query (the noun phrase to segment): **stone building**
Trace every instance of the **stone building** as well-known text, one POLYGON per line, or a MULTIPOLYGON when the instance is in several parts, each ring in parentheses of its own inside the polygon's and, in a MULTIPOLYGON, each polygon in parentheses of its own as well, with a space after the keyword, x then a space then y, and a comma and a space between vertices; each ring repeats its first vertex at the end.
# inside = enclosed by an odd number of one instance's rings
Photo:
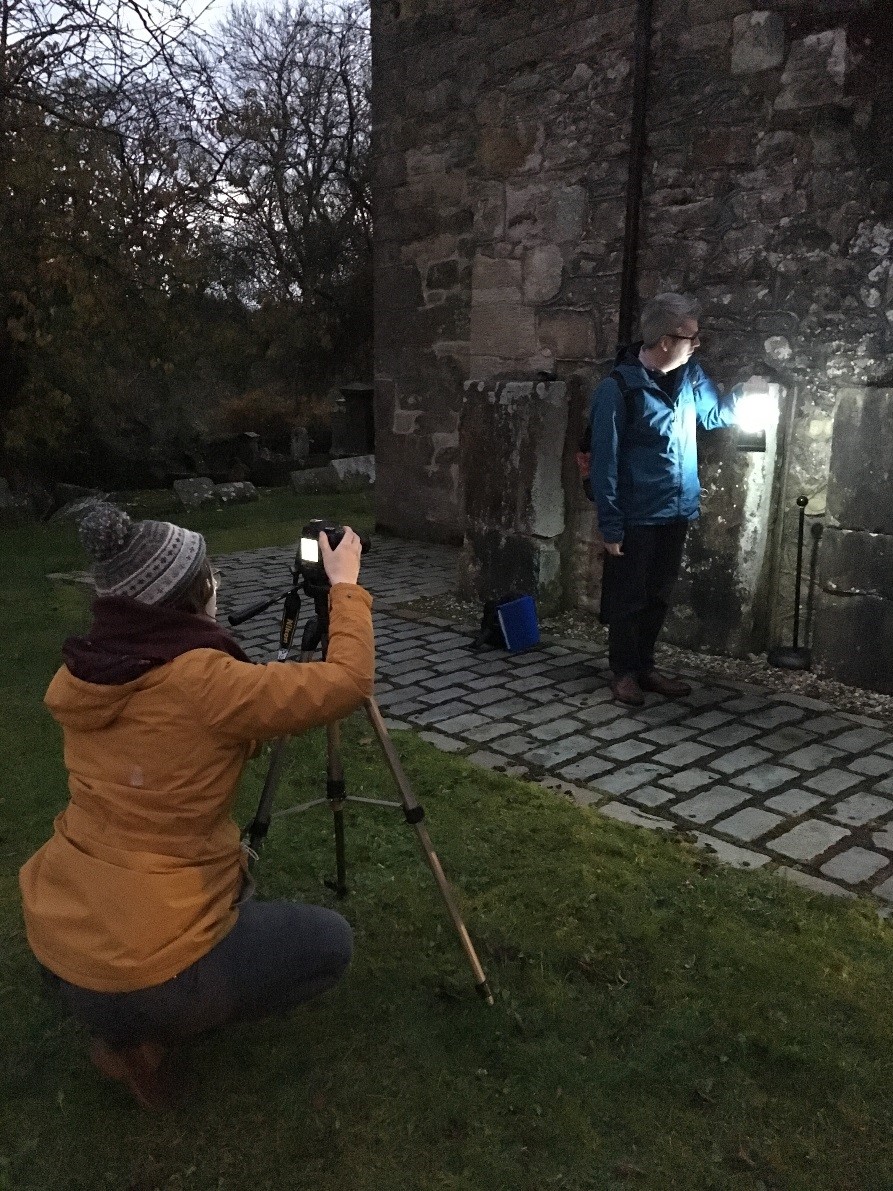
POLYGON ((581 494, 572 459, 593 379, 605 374, 643 299, 666 289, 696 293, 704 303, 702 363, 724 387, 753 376, 768 377, 778 398, 779 418, 759 452, 744 450, 732 430, 702 436, 703 517, 691 537, 670 637, 685 645, 739 653, 790 640, 798 495, 808 496, 801 618, 823 671, 859 685, 893 692, 893 9, 883 0, 425 0, 372 0, 376 159, 376 433, 378 522, 398 533, 464 543, 462 585, 479 596, 517 588, 536 592, 542 604, 597 605, 599 540, 593 511, 581 494))

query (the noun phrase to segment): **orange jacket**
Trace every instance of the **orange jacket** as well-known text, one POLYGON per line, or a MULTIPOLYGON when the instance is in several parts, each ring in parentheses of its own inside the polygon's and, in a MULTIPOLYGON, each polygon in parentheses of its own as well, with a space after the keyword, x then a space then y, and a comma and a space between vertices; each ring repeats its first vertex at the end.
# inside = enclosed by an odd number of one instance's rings
POLYGON ((62 727, 71 802, 55 819, 53 837, 19 870, 27 934, 32 950, 43 965, 70 983, 101 992, 127 992, 165 982, 204 955, 235 925, 242 873, 239 831, 230 814, 242 770, 254 742, 302 732, 350 714, 373 692, 374 652, 370 594, 356 585, 338 584, 330 591, 330 638, 325 662, 252 665, 213 649, 194 649, 130 682, 112 686, 80 681, 64 665, 52 679, 45 702, 62 727))

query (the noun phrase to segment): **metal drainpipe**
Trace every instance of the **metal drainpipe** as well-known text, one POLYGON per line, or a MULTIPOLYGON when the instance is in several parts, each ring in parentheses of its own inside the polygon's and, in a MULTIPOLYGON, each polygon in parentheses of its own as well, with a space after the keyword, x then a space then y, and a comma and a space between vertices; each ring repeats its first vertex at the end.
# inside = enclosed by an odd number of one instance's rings
POLYGON ((634 71, 630 145, 618 327, 618 345, 632 343, 637 301, 637 259, 647 136, 647 108, 652 22, 652 0, 638 0, 634 48, 634 71))

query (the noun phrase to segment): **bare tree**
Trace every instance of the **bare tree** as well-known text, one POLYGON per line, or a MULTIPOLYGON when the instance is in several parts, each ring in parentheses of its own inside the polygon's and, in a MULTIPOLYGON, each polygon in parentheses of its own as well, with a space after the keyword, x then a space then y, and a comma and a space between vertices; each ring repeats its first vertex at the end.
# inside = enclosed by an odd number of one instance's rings
POLYGON ((0 0, 0 410, 4 415, 0 459, 100 438, 110 427, 140 424, 151 438, 183 394, 195 394, 209 375, 211 393, 236 392, 232 384, 292 397, 322 393, 345 368, 366 368, 371 340, 371 225, 369 195, 369 50, 364 8, 350 2, 283 0, 278 8, 235 7, 213 36, 195 29, 180 0, 0 0), (213 334, 236 365, 217 377, 213 334))
POLYGON ((212 81, 200 134, 201 149, 218 179, 211 199, 233 254, 240 258, 249 298, 271 297, 301 301, 304 306, 338 306, 344 299, 343 290, 367 267, 371 252, 371 219, 369 177, 369 42, 365 8, 351 2, 339 6, 286 0, 277 8, 233 7, 211 47, 212 61, 204 76, 212 81))

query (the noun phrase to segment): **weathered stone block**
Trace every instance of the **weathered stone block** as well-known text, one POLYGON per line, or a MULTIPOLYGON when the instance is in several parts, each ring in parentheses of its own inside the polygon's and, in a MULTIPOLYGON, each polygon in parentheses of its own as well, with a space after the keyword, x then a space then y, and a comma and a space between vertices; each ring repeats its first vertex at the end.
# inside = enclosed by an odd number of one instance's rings
POLYGON ((733 44, 731 68, 733 74, 749 74, 778 67, 784 61, 785 47, 785 28, 783 15, 765 10, 737 15, 733 22, 733 44))
POLYGON ((463 474, 467 477, 466 516, 468 524, 493 526, 500 530, 548 538, 559 535, 564 529, 564 504, 561 483, 561 461, 567 424, 566 386, 559 382, 549 384, 520 381, 484 385, 480 382, 468 382, 460 423, 460 444, 463 474))
POLYGON ((822 672, 842 682, 893 695, 893 671, 890 660, 893 656, 893 601, 866 595, 832 596, 822 591, 818 602, 813 647, 813 653, 817 668, 822 672))
POLYGON ((326 494, 331 493, 361 491, 375 484, 375 456, 360 456, 334 459, 327 466, 305 469, 291 473, 291 485, 298 494, 326 494))
POLYGON ((523 295, 525 303, 534 304, 549 301, 557 295, 561 287, 563 270, 563 257, 560 249, 556 245, 546 244, 534 247, 525 254, 523 265, 523 295))
POLYGON ((811 35, 793 44, 782 78, 782 89, 774 102, 777 111, 788 111, 841 103, 844 99, 844 84, 847 67, 847 42, 845 28, 836 28, 811 35))
POLYGON ((238 482, 222 483, 214 486, 215 497, 222 504, 245 503, 258 500, 257 488, 252 483, 245 481, 238 482))
POLYGON ((893 452, 877 449, 879 444, 893 442, 893 389, 863 389, 849 388, 841 391, 834 418, 831 465, 828 488, 827 509, 830 524, 843 528, 893 535, 893 452))
POLYGON ((375 482, 376 476, 376 461, 374 455, 360 455, 331 460, 331 466, 341 483, 349 487, 343 490, 352 490, 353 486, 360 488, 372 486, 375 482))
POLYGON ((865 596, 893 601, 893 534, 844 530, 829 526, 824 532, 822 540, 822 584, 826 593, 847 596, 865 596))
POLYGON ((217 505, 217 498, 213 481, 208 477, 196 477, 176 480, 173 484, 173 490, 185 508, 189 509, 198 508, 204 505, 217 505))
POLYGON ((829 524, 825 531, 820 562, 820 591, 817 607, 813 648, 818 668, 845 682, 886 693, 893 692, 893 577, 893 462, 889 451, 879 450, 877 444, 890 442, 893 437, 893 389, 849 389, 842 392, 835 416, 827 504, 829 524))
POLYGON ((556 361, 591 361, 595 356, 595 329, 591 315, 580 311, 556 309, 539 312, 537 321, 540 347, 556 361))
POLYGON ((465 493, 465 543, 462 588, 482 599, 514 591, 536 594, 541 606, 556 606, 560 595, 560 558, 557 540, 564 530, 564 502, 561 481, 561 464, 567 425, 567 395, 564 383, 515 382, 467 383, 459 431, 460 467, 465 493))
POLYGON ((530 308, 519 305, 481 305, 473 304, 471 312, 470 335, 470 356, 475 357, 489 357, 504 361, 507 368, 535 357, 539 349, 534 311, 530 308))
POLYGON ((485 172, 494 177, 508 177, 518 171, 536 143, 536 126, 532 124, 509 127, 487 127, 481 130, 478 150, 480 163, 485 172))
POLYGON ((97 493, 94 495, 90 495, 71 500, 55 511, 50 518, 51 521, 68 520, 79 522, 95 504, 107 498, 107 494, 97 493))
POLYGON ((510 305, 521 304, 522 265, 520 261, 509 259, 495 259, 479 255, 474 258, 472 281, 472 301, 476 306, 491 305, 510 305))

